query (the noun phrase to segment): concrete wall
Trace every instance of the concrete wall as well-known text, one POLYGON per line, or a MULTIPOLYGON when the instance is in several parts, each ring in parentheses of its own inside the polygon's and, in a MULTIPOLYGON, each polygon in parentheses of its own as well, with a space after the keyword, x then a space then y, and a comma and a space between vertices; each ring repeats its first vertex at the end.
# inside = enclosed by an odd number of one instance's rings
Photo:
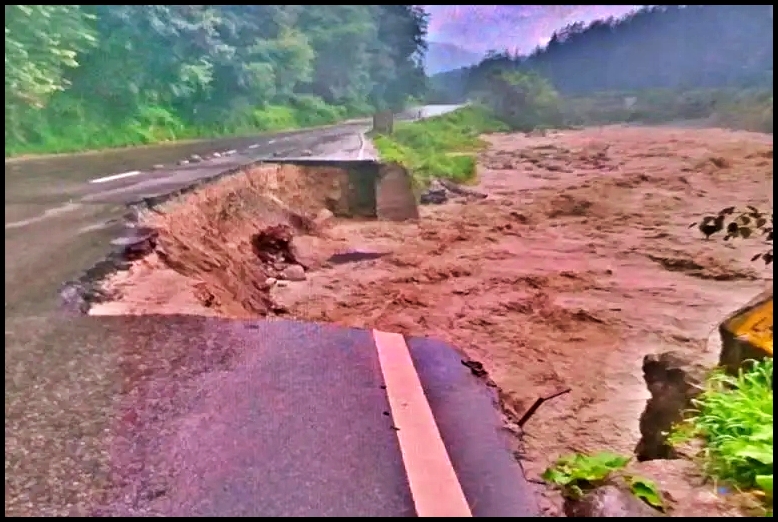
POLYGON ((380 165, 376 189, 377 209, 377 217, 382 220, 395 221, 400 221, 419 218, 417 202, 414 193, 410 175, 406 169, 396 163, 389 163, 380 165))
MULTIPOLYGON (((335 203, 330 210, 343 217, 375 218, 392 221, 399 221, 419 218, 417 203, 413 190, 410 175, 403 167, 397 164, 384 164, 371 160, 334 160, 298 158, 291 158, 268 161, 264 163, 292 164, 307 167, 325 167, 342 169, 348 177, 347 189, 340 194, 340 200, 335 203)), ((311 170, 311 175, 315 175, 315 170, 311 170)))

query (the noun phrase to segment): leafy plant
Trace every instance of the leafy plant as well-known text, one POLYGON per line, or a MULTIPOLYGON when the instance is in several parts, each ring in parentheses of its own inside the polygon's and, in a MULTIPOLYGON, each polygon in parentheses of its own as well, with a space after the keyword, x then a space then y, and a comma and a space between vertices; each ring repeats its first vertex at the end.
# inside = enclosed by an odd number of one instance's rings
POLYGON ((773 358, 752 362, 735 376, 728 375, 722 370, 716 370, 709 379, 705 390, 694 402, 694 412, 688 419, 674 428, 669 439, 672 444, 678 444, 693 438, 700 438, 705 444, 699 456, 707 473, 713 478, 729 483, 742 490, 750 491, 763 499, 768 509, 772 511, 773 482, 773 358))
POLYGON ((660 491, 655 482, 647 478, 635 476, 628 476, 626 479, 631 491, 635 496, 656 509, 664 510, 664 502, 660 491))
POLYGON ((608 452, 601 452, 591 455, 576 453, 560 457, 556 462, 543 473, 542 478, 560 489, 565 497, 578 499, 584 496, 588 491, 608 483, 613 482, 620 478, 626 483, 633 495, 656 509, 663 510, 664 506, 663 498, 656 484, 647 478, 625 473, 624 469, 629 462, 630 458, 608 452))
POLYGON ((733 206, 722 209, 715 215, 707 215, 699 222, 692 223, 689 228, 697 226, 707 239, 716 234, 724 232, 723 240, 727 241, 736 238, 748 239, 754 237, 763 237, 763 241, 771 246, 768 249, 754 256, 751 261, 756 261, 761 258, 767 266, 773 262, 773 214, 761 211, 749 204, 744 211, 739 211, 733 206))

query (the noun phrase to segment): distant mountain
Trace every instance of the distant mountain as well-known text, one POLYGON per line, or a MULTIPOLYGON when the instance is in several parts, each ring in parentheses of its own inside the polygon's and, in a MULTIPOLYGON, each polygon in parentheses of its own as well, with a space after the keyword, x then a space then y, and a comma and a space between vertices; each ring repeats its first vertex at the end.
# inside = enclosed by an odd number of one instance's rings
POLYGON ((425 70, 429 76, 439 73, 452 70, 476 64, 482 60, 483 56, 478 53, 464 49, 454 44, 441 42, 429 42, 425 62, 425 70))

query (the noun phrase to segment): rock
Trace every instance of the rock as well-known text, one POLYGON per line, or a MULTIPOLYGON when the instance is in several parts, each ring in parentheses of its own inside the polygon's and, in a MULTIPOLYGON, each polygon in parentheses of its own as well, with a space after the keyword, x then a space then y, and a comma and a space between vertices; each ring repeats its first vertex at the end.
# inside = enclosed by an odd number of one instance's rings
POLYGON ((265 284, 269 286, 272 286, 276 284, 277 283, 277 279, 273 277, 269 277, 265 280, 265 284))
POLYGON ((675 352, 665 352, 660 354, 650 354, 645 356, 643 362, 644 379, 651 395, 640 418, 640 427, 641 437, 635 450, 638 461, 657 459, 671 459, 677 456, 676 452, 667 442, 667 434, 673 425, 683 419, 684 414, 692 405, 691 401, 702 391, 701 387, 708 369, 690 356, 675 352))
POLYGON ((673 517, 740 517, 744 515, 738 508, 743 498, 734 498, 735 495, 717 494, 716 489, 706 478, 700 468, 695 462, 685 459, 663 460, 632 462, 625 472, 633 475, 648 479, 654 482, 661 493, 668 513, 673 517))
POLYGON ((233 155, 237 153, 237 150, 231 149, 233 150, 228 150, 224 152, 223 153, 224 156, 229 156, 233 155))
POLYGON ((294 263, 300 265, 307 270, 313 270, 319 267, 327 258, 330 253, 327 243, 316 236, 308 235, 301 235, 293 237, 290 243, 289 250, 294 260, 294 263))
POLYGON ((328 222, 335 216, 329 209, 324 208, 319 211, 314 219, 314 224, 318 227, 324 226, 328 222))
POLYGON ((456 195, 469 197, 477 199, 483 199, 488 198, 486 194, 479 192, 475 190, 463 187, 449 180, 444 179, 440 179, 436 181, 444 188, 448 191, 456 195))
POLYGON ((281 274, 281 278, 290 281, 304 281, 306 277, 305 271, 303 267, 299 265, 290 265, 282 270, 281 274))
POLYGON ((190 164, 188 160, 179 160, 176 165, 183 166, 190 164))
POLYGON ((441 204, 446 203, 448 199, 447 190, 440 188, 442 189, 428 189, 423 192, 420 197, 420 202, 422 205, 437 204, 441 204))
POLYGON ((578 500, 565 499, 564 510, 567 517, 661 517, 662 513, 652 508, 628 491, 612 485, 606 485, 591 491, 578 500))
POLYGON ((195 162, 199 162, 203 160, 203 159, 200 155, 196 154, 192 154, 189 158, 190 161, 194 163, 195 162))
POLYGON ((158 235, 157 231, 148 227, 128 227, 126 235, 111 240, 110 244, 120 248, 125 257, 142 257, 152 252, 155 248, 158 235))
POLYGON ((156 164, 152 166, 153 170, 159 170, 164 168, 166 167, 162 164, 156 164))
POLYGON ((223 155, 222 154, 218 152, 214 152, 212 155, 213 158, 219 158, 223 155))

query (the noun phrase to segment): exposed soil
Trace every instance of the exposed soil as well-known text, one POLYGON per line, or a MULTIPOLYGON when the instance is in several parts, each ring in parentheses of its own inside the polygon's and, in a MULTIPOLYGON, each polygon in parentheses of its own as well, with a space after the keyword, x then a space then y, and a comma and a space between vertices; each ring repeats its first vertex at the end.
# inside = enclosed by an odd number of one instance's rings
MULTIPOLYGON (((517 134, 490 136, 491 149, 480 157, 480 189, 490 197, 423 208, 419 222, 391 223, 330 219, 325 227, 310 224, 323 207, 321 194, 338 190, 338 174, 319 177, 323 186, 310 190, 290 166, 270 191, 265 171, 224 180, 148 218, 149 225, 159 229, 158 251, 106 283, 117 299, 93 308, 95 314, 189 313, 235 317, 259 316, 276 310, 296 317, 444 339, 482 363, 499 389, 507 412, 521 415, 537 397, 567 386, 573 391, 542 406, 526 427, 522 459, 529 476, 536 478, 560 453, 606 449, 631 454, 638 439, 638 420, 648 395, 640 372, 643 355, 672 349, 693 352, 712 363, 718 356, 707 348, 707 338, 720 320, 763 289, 772 272, 748 259, 763 246, 757 242, 729 244, 714 238, 707 242, 689 224, 726 206, 750 204, 772 209, 772 136, 716 129, 684 129, 614 126, 529 137, 517 134), (280 223, 297 235, 294 255, 306 258, 306 281, 269 283, 266 278, 292 261, 259 263, 250 239, 266 228, 280 223), (327 262, 332 255, 351 251, 386 253, 340 257, 351 262, 327 262)), ((557 500, 549 493, 543 509, 558 514, 557 500)), ((715 502, 704 509, 711 516, 721 513, 715 502)))

